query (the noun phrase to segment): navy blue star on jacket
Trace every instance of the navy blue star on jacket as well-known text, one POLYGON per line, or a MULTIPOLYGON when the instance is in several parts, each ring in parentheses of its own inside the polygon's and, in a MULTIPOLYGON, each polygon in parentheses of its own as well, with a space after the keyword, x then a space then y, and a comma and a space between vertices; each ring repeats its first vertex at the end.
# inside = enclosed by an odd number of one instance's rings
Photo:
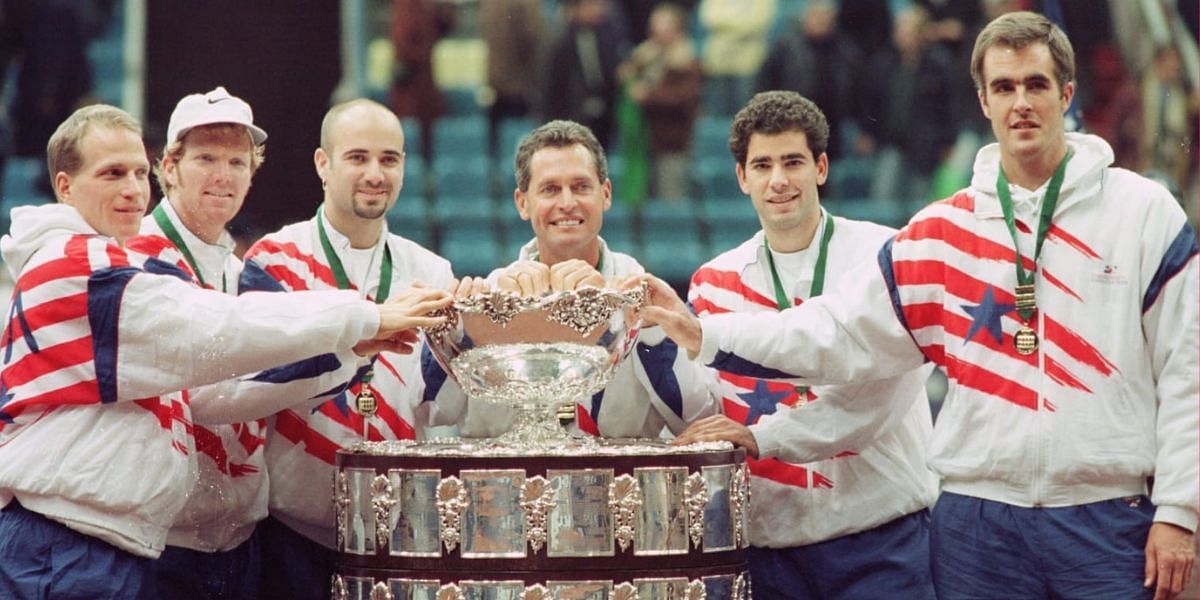
POLYGON ((790 392, 785 390, 771 392, 765 380, 756 380, 755 389, 751 392, 736 394, 748 405, 749 409, 744 425, 754 424, 761 416, 775 413, 778 403, 787 398, 790 392))
POLYGON ((989 285, 984 292, 983 297, 979 305, 974 306, 966 305, 960 305, 973 320, 964 339, 964 345, 971 340, 975 333, 981 329, 986 329, 998 344, 1004 340, 1000 318, 1015 309, 1015 305, 995 302, 993 286, 989 285))

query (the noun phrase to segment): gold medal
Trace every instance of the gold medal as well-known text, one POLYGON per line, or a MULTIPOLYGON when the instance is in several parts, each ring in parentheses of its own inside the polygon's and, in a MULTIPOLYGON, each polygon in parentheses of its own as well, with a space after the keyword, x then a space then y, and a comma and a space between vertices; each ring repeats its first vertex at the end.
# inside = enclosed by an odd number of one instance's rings
POLYGON ((377 403, 376 398, 372 390, 364 383, 356 397, 356 407, 359 413, 367 417, 371 417, 376 413, 377 407, 377 403))
POLYGON ((1017 285, 1015 289, 1015 308, 1019 311, 1032 310, 1036 307, 1035 290, 1034 284, 1025 284, 1023 285, 1017 285))
POLYGON ((808 403, 808 394, 810 387, 806 385, 801 385, 799 386, 795 386, 795 391, 798 397, 794 407, 797 408, 801 408, 808 403))
POLYGON ((1035 331, 1027 326, 1022 325, 1013 337, 1015 349, 1021 355, 1029 355, 1035 353, 1039 344, 1039 340, 1035 331))

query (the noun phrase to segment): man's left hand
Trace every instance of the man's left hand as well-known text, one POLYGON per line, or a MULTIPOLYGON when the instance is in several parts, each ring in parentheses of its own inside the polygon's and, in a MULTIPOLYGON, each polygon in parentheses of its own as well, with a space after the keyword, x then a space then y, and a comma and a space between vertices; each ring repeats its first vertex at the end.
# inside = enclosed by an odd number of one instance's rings
POLYGON ((723 415, 714 415, 693 423, 684 431, 672 441, 672 445, 684 445, 698 442, 719 441, 727 441, 746 449, 747 454, 755 459, 759 457, 759 449, 756 439, 751 431, 746 426, 723 415))
POLYGON ((1176 525, 1164 522, 1156 522, 1151 526, 1145 550, 1146 558, 1144 588, 1155 588, 1154 600, 1169 600, 1179 594, 1191 579, 1194 558, 1194 534, 1176 525))
POLYGON ((576 259, 571 259, 557 263, 550 267, 550 287, 552 291, 567 291, 574 290, 584 285, 589 285, 595 287, 604 287, 605 283, 603 276, 593 267, 585 261, 576 259))

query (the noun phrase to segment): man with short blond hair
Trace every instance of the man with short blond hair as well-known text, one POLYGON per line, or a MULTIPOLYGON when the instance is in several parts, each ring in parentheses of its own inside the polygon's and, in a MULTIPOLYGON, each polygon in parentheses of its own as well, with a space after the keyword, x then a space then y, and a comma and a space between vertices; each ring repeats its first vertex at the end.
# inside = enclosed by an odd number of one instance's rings
POLYGON ((186 389, 309 357, 315 345, 344 351, 367 342, 394 347, 416 341, 411 328, 441 322, 421 315, 449 303, 446 294, 432 293, 409 302, 377 307, 350 294, 314 293, 283 300, 263 295, 237 298, 197 287, 180 271, 157 260, 143 265, 120 245, 138 232, 149 195, 149 165, 136 121, 116 107, 97 105, 76 110, 51 137, 47 154, 58 204, 14 208, 12 230, 0 242, 5 264, 15 273, 15 289, 0 346, 0 593, 5 598, 116 599, 156 597, 149 562, 161 554, 169 531, 195 480, 197 443, 192 429, 192 399, 186 389))

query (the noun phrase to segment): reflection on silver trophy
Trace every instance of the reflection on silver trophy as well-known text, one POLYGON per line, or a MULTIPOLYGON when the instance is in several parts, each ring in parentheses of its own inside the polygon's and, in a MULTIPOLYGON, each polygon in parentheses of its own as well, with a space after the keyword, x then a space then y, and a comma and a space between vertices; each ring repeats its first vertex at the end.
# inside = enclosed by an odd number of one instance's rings
POLYGON ((428 346, 443 368, 455 378, 472 402, 487 402, 512 406, 516 411, 513 428, 495 440, 496 444, 527 449, 546 449, 588 443, 569 436, 558 424, 554 411, 563 401, 584 398, 604 388, 637 339, 638 323, 633 315, 645 298, 645 289, 622 291, 586 287, 535 298, 522 297, 500 290, 459 299, 444 312, 449 317, 443 326, 425 331, 428 346))

